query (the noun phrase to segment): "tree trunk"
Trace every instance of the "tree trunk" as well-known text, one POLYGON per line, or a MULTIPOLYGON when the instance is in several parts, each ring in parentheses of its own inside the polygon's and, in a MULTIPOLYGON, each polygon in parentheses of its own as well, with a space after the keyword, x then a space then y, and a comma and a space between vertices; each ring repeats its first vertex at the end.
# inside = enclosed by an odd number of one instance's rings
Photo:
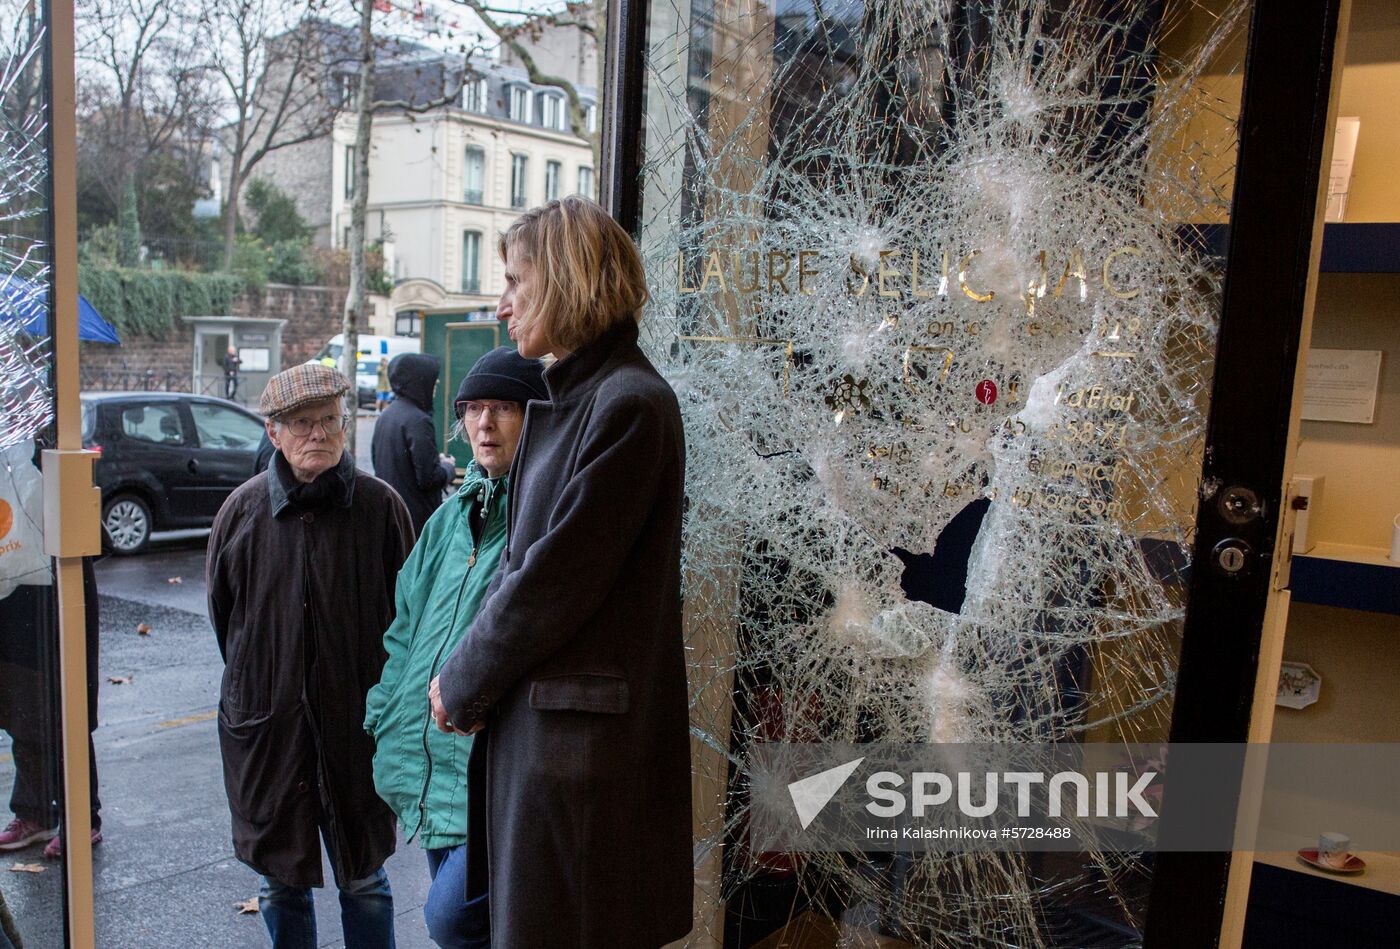
POLYGON ((124 268, 134 268, 140 264, 141 238, 137 196, 134 177, 129 176, 122 186, 118 218, 118 238, 117 249, 118 265, 124 268))
MULTIPOLYGON (((350 241, 350 262, 349 285, 342 328, 343 346, 341 361, 342 372, 351 380, 350 402, 353 418, 358 416, 358 389, 356 382, 359 326, 366 304, 366 273, 365 254, 370 142, 372 123, 372 89, 374 69, 374 44, 372 32, 373 4, 367 0, 361 0, 359 28, 359 48, 361 58, 357 99, 357 126, 354 150, 355 176, 352 193, 350 241)), ((353 423, 346 432, 346 446, 353 456, 356 449, 356 427, 353 423)))
POLYGON ((223 268, 230 271, 233 267, 236 243, 238 216, 238 204, 241 188, 241 183, 235 169, 234 173, 230 174, 223 216, 223 268))

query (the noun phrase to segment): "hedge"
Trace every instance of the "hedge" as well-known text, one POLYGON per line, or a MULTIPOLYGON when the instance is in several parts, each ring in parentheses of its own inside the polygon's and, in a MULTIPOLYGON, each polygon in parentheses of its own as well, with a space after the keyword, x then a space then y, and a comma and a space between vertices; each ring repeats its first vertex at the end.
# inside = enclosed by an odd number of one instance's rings
POLYGON ((157 339, 165 339, 175 327, 178 318, 185 316, 230 314, 233 302, 243 288, 244 280, 235 274, 142 270, 83 265, 79 267, 79 292, 122 334, 141 335, 157 339))

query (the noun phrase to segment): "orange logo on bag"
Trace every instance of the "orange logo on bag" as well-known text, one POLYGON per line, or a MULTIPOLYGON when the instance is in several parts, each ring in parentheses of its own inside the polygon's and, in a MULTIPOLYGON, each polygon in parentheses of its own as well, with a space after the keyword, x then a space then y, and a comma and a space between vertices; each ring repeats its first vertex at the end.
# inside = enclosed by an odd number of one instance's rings
POLYGON ((13 513, 11 505, 3 499, 0 499, 0 540, 7 536, 13 525, 13 513))

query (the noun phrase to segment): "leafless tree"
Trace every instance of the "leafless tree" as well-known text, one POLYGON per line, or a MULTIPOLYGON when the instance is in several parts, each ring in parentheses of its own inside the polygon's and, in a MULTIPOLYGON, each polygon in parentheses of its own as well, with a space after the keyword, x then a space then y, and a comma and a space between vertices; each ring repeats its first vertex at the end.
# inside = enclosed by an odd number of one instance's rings
POLYGON ((114 205, 130 194, 146 162, 209 115, 212 106, 208 79, 197 55, 198 37, 177 6, 165 0, 88 0, 77 7, 80 67, 79 94, 83 128, 82 153, 114 205))
POLYGON ((198 12, 199 33, 210 72, 217 78, 229 121, 223 132, 223 173, 227 181, 223 221, 225 265, 232 263, 236 237, 240 194, 258 164, 272 152, 326 135, 332 129, 339 105, 327 80, 336 64, 349 58, 346 52, 327 41, 318 16, 325 8, 327 0, 204 0, 198 12))

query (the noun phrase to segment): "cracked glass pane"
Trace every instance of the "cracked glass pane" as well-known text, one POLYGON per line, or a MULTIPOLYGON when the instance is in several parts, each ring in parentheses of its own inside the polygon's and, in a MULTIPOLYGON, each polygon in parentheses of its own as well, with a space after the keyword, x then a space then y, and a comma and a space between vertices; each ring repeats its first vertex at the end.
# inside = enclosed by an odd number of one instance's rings
POLYGON ((695 728, 706 749, 698 778, 704 929, 759 934, 812 907, 852 934, 873 933, 915 945, 1121 945, 1139 940, 1152 862, 1130 854, 766 855, 747 851, 745 750, 755 741, 1165 741, 1171 710, 1224 263, 1216 246, 1228 216, 1248 3, 936 0, 655 0, 650 5, 640 239, 653 293, 643 332, 678 394, 688 428, 687 601, 695 728))
POLYGON ((0 450, 31 442, 52 418, 53 404, 46 376, 46 324, 42 316, 47 307, 48 251, 45 241, 48 224, 48 161, 46 151, 42 42, 43 28, 35 4, 1 0, 0 31, 0 450))

